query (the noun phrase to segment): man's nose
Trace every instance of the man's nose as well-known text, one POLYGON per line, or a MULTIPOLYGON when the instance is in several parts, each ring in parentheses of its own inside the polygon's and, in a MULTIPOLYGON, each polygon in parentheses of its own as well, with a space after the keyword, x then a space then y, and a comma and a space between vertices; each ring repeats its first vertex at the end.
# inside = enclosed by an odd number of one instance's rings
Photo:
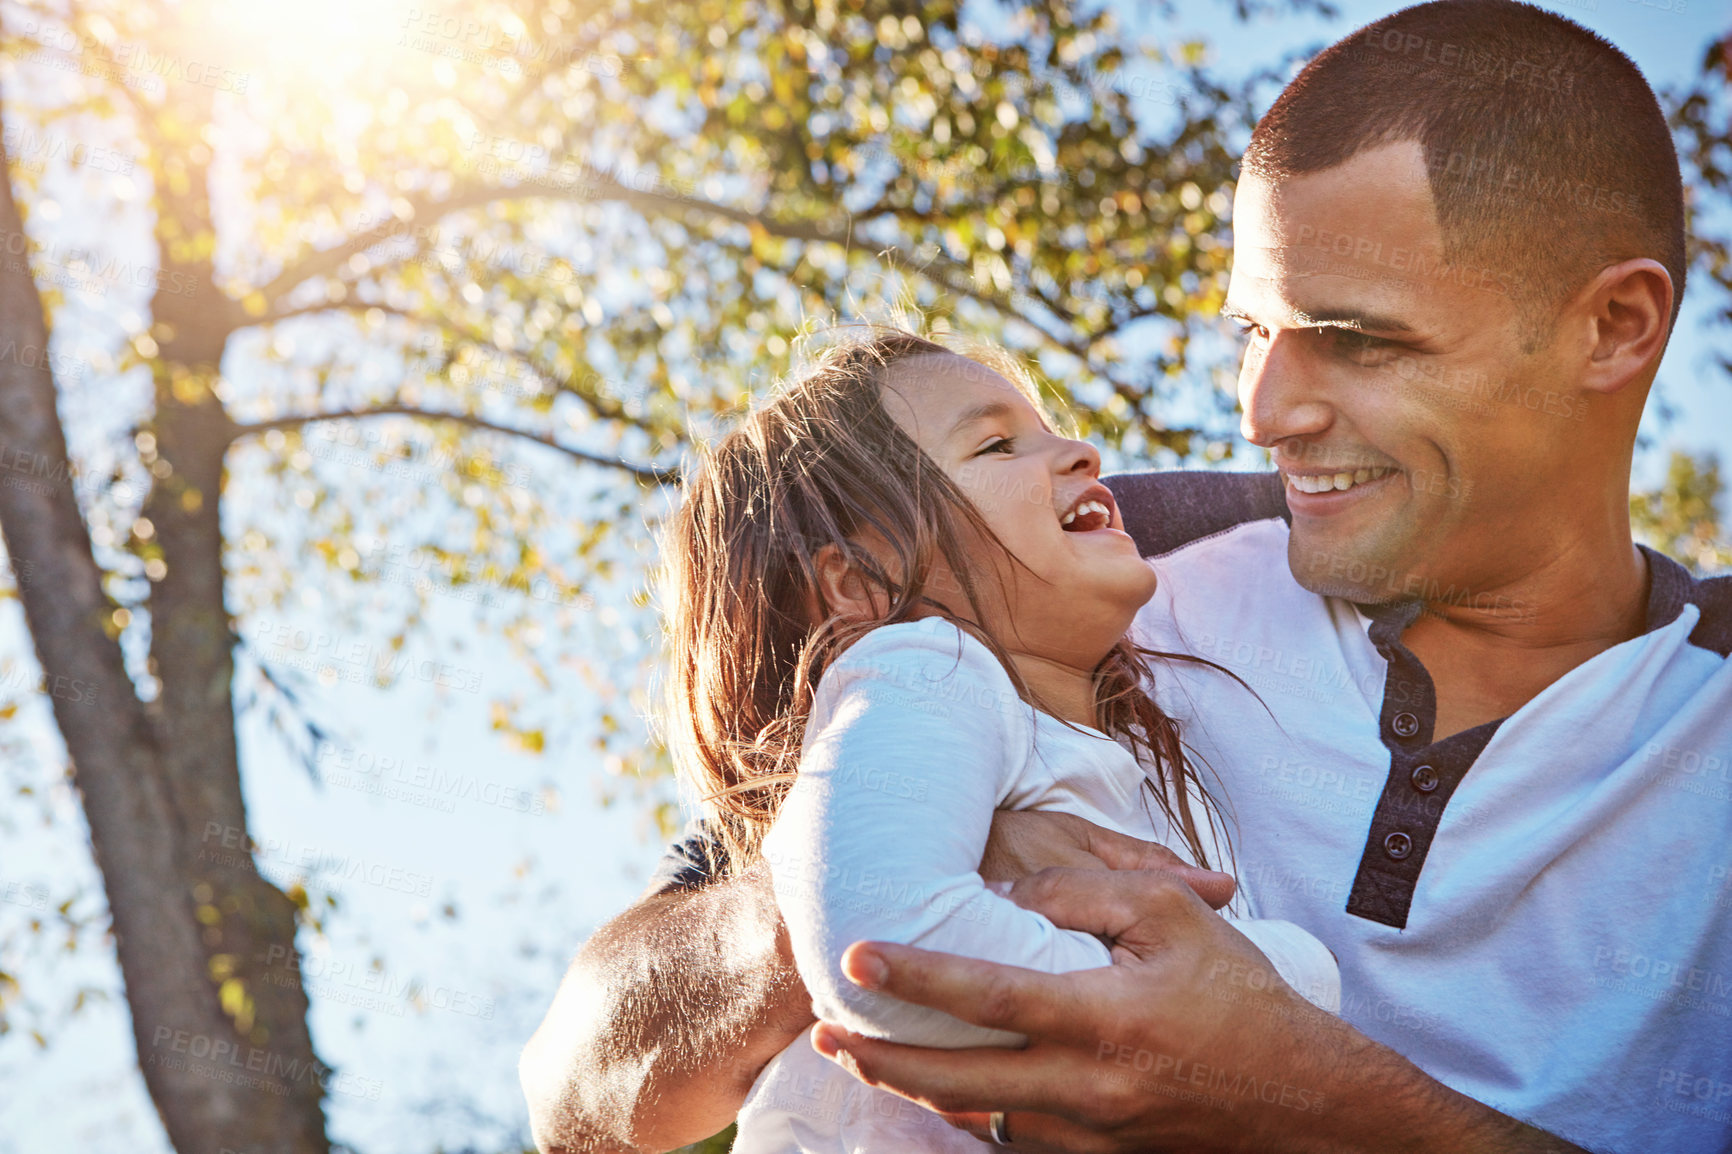
POLYGON ((1247 350, 1239 381, 1242 435, 1253 444, 1269 448, 1288 438, 1317 436, 1326 430, 1333 419, 1333 408, 1323 396, 1323 383, 1318 377, 1319 368, 1306 353, 1300 333, 1278 332, 1273 335, 1265 348, 1247 350))

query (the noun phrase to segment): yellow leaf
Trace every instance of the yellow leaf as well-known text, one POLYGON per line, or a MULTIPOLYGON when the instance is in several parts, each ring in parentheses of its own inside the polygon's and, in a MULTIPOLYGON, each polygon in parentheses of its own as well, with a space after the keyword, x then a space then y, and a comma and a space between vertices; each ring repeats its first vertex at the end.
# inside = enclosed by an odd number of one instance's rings
POLYGON ((237 978, 231 978, 221 983, 219 990, 219 999, 224 1012, 230 1016, 239 1032, 245 1034, 251 1030, 254 1016, 254 1004, 247 992, 244 982, 237 978))

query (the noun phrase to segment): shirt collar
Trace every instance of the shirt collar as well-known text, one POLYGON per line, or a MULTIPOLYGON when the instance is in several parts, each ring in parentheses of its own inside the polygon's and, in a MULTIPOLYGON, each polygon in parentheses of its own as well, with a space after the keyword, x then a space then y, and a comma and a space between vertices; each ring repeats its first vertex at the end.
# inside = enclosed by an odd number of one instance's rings
POLYGON ((1644 633, 1653 632, 1672 623, 1692 600, 1697 580, 1678 562, 1642 544, 1639 548, 1647 559, 1650 582, 1644 633))

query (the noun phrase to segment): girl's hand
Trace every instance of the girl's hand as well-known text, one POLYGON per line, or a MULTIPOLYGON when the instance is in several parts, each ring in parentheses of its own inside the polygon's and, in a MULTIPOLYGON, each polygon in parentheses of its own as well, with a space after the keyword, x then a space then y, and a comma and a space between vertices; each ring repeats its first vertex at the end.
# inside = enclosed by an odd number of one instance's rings
POLYGON ((1158 870, 1175 874, 1212 908, 1222 908, 1231 898, 1237 885, 1230 874, 1190 866, 1164 846, 1110 831, 1075 815, 1046 811, 997 811, 979 871, 985 881, 1012 883, 1051 867, 1090 870, 1158 870))

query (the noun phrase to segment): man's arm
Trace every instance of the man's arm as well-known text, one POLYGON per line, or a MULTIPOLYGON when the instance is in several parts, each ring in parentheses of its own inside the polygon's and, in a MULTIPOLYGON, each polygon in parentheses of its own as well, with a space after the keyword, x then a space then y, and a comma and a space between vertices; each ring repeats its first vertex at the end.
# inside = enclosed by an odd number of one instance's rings
POLYGON ((1305 1154, 1409 1151, 1418 1154, 1581 1154, 1579 1148, 1505 1116, 1438 1083, 1398 1054, 1306 1003, 1274 976, 1253 946, 1168 875, 1055 869, 1020 883, 1012 896, 1064 926, 1113 937, 1115 964, 1109 969, 1052 975, 885 943, 856 944, 843 958, 844 973, 862 987, 947 1012, 965 1021, 1029 1036, 1026 1049, 934 1051, 861 1037, 825 1022, 814 1036, 819 1049, 866 1081, 927 1105, 984 1139, 988 1112, 1006 1111, 1009 1138, 1021 1150, 1082 1152, 1170 1149, 1305 1154))
MULTIPOLYGON (((797 976, 785 927, 774 904, 768 871, 761 865, 738 879, 646 897, 598 930, 576 956, 544 1021, 524 1051, 519 1068, 535 1138, 544 1154, 663 1150, 715 1134, 734 1118, 762 1067, 812 1022, 810 998, 797 976)), ((1217 907, 1230 899, 1234 884, 1228 875, 1186 867, 1163 847, 1107 831, 1070 815, 1036 812, 996 813, 982 873, 1007 882, 1052 865, 1172 871, 1217 907)), ((705 872, 694 864, 686 879, 705 872)))
POLYGON ((795 972, 787 937, 775 906, 767 871, 760 865, 734 880, 646 897, 598 930, 575 957, 542 1024, 524 1050, 519 1068, 535 1140, 543 1154, 601 1154, 665 1150, 712 1135, 732 1121, 762 1067, 813 1022, 810 999, 795 972))

